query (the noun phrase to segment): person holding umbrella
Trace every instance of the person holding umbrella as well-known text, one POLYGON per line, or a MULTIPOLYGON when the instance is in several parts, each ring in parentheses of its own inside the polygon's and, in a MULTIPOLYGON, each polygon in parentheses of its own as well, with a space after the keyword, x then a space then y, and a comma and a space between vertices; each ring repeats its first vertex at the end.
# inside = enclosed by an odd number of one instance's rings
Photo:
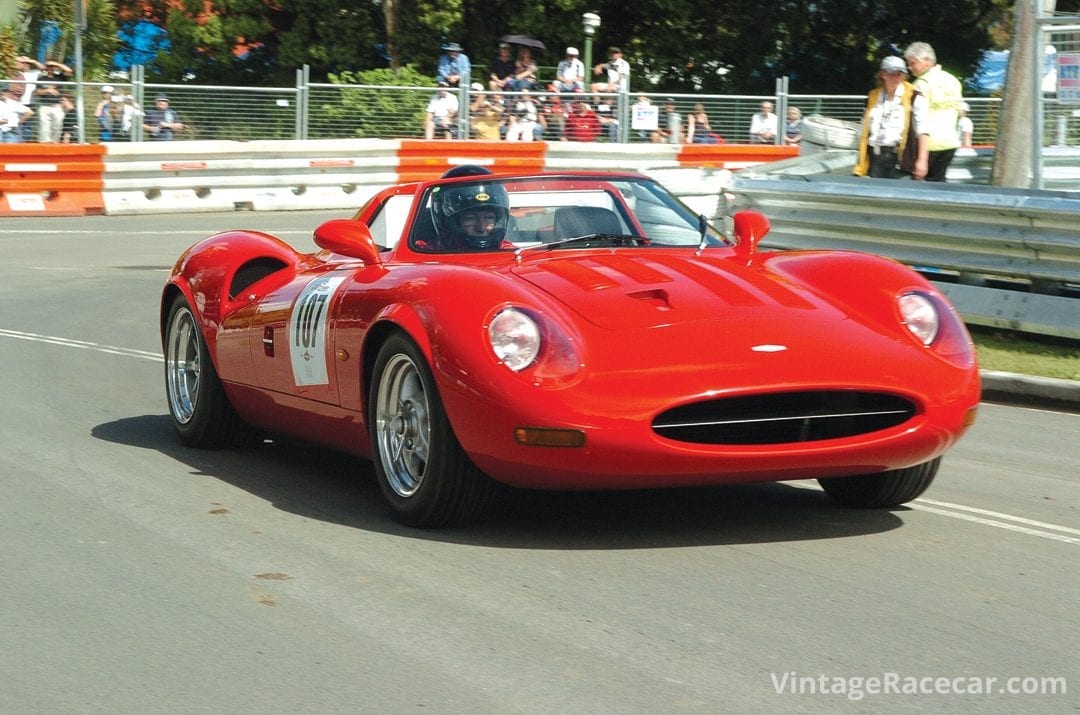
POLYGON ((535 60, 532 56, 531 47, 522 44, 519 49, 514 72, 514 89, 519 91, 522 90, 532 90, 536 88, 537 84, 536 76, 537 70, 537 64, 535 60))
POLYGON ((515 82, 515 64, 511 56, 511 48, 508 42, 500 42, 497 56, 492 60, 488 84, 490 91, 513 91, 515 82))
POLYGON ((505 89, 509 91, 522 90, 534 90, 538 87, 537 72, 537 63, 533 56, 533 51, 547 49, 542 41, 523 35, 506 35, 501 38, 502 43, 518 46, 518 54, 514 69, 514 78, 505 89))

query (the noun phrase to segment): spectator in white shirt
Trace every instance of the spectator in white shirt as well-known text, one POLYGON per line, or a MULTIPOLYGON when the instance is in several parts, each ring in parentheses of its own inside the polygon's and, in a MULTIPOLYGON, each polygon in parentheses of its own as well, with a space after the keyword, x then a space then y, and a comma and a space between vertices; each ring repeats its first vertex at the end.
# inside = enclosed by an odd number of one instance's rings
POLYGON ((430 100, 426 109, 425 120, 425 139, 433 140, 437 131, 444 139, 452 139, 456 126, 455 120, 458 113, 459 105, 457 97, 450 93, 448 83, 440 81, 438 85, 438 93, 430 100))
POLYGON ((760 106, 760 111, 754 114, 751 121, 750 138, 751 143, 762 144, 774 144, 777 131, 778 122, 773 103, 768 101, 763 101, 760 106))

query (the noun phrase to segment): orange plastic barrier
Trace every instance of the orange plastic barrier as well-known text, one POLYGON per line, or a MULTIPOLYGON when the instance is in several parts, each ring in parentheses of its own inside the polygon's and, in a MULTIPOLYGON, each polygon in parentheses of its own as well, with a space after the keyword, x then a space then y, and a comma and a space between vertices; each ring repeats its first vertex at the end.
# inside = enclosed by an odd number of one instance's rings
POLYGON ((101 145, 24 143, 20 144, 0 144, 0 216, 29 216, 36 215, 71 216, 103 214, 105 207, 103 195, 105 147, 101 145))
POLYGON ((496 173, 523 172, 538 172, 544 169, 546 146, 545 142, 522 142, 459 140, 422 141, 402 140, 398 153, 398 175, 401 182, 425 180, 436 178, 449 168, 462 164, 479 164, 496 173))
POLYGON ((746 144, 685 144, 680 147, 678 158, 679 166, 738 169, 753 165, 781 160, 799 156, 800 151, 798 146, 788 145, 782 146, 746 144))

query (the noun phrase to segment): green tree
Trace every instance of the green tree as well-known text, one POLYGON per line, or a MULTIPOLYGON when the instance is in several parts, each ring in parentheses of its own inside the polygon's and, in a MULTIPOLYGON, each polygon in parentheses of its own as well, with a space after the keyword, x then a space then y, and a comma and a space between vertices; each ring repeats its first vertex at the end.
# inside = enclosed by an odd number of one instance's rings
POLYGON ((389 68, 333 74, 329 77, 332 84, 340 85, 340 91, 332 97, 327 97, 316 107, 312 108, 309 130, 316 136, 329 138, 384 137, 422 136, 425 110, 431 96, 414 91, 392 92, 377 88, 389 86, 435 86, 430 76, 422 74, 409 64, 394 70, 389 68))
POLYGON ((477 79, 485 74, 499 37, 507 33, 531 35, 549 47, 537 57, 541 65, 556 65, 567 45, 581 46, 584 40, 581 16, 585 9, 597 12, 603 20, 594 42, 594 61, 602 60, 608 45, 620 45, 633 67, 633 90, 771 94, 778 77, 789 76, 794 91, 805 93, 865 93, 882 55, 902 50, 910 41, 924 40, 936 47, 942 64, 957 75, 968 76, 984 49, 1007 47, 1010 2, 1001 0, 783 0, 773 3, 747 0, 598 0, 588 8, 571 0, 524 4, 516 0, 377 0, 357 5, 335 0, 184 0, 182 6, 154 0, 139 5, 123 0, 129 14, 146 10, 167 28, 173 49, 160 59, 163 80, 180 81, 193 74, 199 83, 291 84, 296 68, 307 63, 316 81, 345 72, 412 66, 422 74, 432 76, 443 40, 460 41, 472 61, 477 79), (237 47, 252 48, 244 58, 237 57, 237 47))
MULTIPOLYGON (((42 26, 48 22, 56 22, 61 33, 45 58, 60 61, 75 67, 74 16, 74 3, 69 0, 23 0, 21 7, 21 22, 16 37, 18 54, 38 55, 42 26)), ((112 0, 87 0, 87 27, 82 36, 83 78, 89 80, 105 79, 111 66, 112 57, 119 44, 117 37, 116 9, 112 0)))
POLYGON ((287 28, 278 35, 279 43, 277 61, 284 71, 292 71, 305 64, 310 66, 313 77, 323 82, 333 72, 364 70, 384 65, 385 61, 375 49, 381 35, 382 17, 375 3, 357 3, 340 0, 287 0, 273 16, 274 26, 287 28))
POLYGON ((179 3, 170 5, 162 25, 168 31, 169 49, 159 53, 152 70, 148 66, 148 75, 153 72, 155 81, 180 82, 192 79, 200 84, 262 84, 272 77, 273 58, 276 48, 270 12, 262 0, 214 0, 211 4, 198 0, 184 0, 179 3), (238 55, 249 49, 251 54, 242 60, 238 55))

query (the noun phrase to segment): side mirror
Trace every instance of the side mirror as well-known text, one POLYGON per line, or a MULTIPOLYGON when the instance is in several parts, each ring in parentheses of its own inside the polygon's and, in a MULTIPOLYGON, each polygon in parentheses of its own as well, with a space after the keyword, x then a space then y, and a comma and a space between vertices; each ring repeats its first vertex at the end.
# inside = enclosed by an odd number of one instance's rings
POLYGON ((379 251, 368 227, 363 223, 350 219, 333 219, 318 226, 314 232, 314 241, 316 245, 337 254, 359 259, 370 264, 377 264, 381 262, 379 251))
POLYGON ((735 248, 737 254, 747 257, 756 251, 760 240, 769 232, 771 225, 769 219, 761 212, 754 210, 743 210, 735 213, 733 217, 734 225, 734 233, 738 243, 735 248))

